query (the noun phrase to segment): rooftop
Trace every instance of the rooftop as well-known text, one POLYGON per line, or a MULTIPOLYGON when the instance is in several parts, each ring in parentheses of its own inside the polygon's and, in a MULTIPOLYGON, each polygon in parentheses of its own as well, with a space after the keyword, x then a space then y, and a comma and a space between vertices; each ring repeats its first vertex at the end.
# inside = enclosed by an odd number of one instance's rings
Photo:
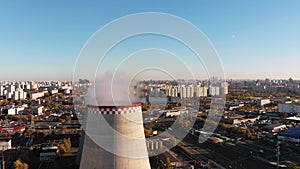
POLYGON ((288 129, 282 132, 281 132, 278 134, 279 136, 290 137, 298 139, 300 139, 300 127, 296 127, 294 128, 288 129))

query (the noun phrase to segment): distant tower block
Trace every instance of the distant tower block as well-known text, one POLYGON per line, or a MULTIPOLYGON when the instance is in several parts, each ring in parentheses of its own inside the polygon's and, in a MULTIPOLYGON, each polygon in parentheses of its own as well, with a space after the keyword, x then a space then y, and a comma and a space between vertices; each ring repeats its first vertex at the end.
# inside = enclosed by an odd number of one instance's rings
POLYGON ((80 167, 82 169, 150 169, 150 166, 144 133, 141 104, 135 104, 128 106, 88 106, 88 115, 86 123, 86 135, 81 158, 80 167))

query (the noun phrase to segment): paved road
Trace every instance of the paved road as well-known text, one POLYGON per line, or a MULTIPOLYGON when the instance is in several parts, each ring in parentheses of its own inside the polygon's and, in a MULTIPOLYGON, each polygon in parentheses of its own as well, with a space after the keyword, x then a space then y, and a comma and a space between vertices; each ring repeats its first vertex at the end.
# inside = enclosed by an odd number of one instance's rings
POLYGON ((233 168, 236 164, 235 162, 222 155, 217 153, 212 149, 210 147, 206 146, 208 144, 199 144, 198 141, 198 137, 190 134, 184 139, 184 141, 187 145, 188 144, 193 147, 198 147, 199 153, 201 154, 197 155, 192 155, 198 160, 205 158, 203 159, 209 159, 217 163, 225 168, 229 168, 227 169, 233 168))
POLYGON ((239 152, 235 152, 230 149, 230 148, 222 146, 219 146, 209 142, 207 142, 200 144, 198 142, 198 137, 191 134, 189 134, 183 141, 190 145, 195 147, 199 147, 199 150, 203 156, 208 157, 206 158, 211 159, 228 169, 233 168, 237 168, 241 169, 246 168, 256 168, 273 169, 274 167, 260 161, 254 159, 247 153, 240 154, 239 152))

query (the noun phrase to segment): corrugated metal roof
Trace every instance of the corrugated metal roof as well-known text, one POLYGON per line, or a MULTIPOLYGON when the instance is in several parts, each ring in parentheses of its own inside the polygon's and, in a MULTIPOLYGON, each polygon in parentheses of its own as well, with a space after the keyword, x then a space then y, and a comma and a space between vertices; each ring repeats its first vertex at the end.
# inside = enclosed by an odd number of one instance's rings
POLYGON ((286 137, 290 137, 300 139, 300 127, 296 127, 294 128, 288 129, 284 131, 279 133, 278 135, 281 136, 286 137))

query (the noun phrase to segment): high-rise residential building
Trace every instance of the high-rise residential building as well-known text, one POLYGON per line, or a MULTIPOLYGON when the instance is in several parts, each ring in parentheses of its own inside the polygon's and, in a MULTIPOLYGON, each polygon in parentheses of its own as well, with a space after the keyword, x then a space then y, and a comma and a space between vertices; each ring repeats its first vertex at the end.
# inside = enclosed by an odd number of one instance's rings
POLYGON ((196 95, 196 97, 206 97, 207 96, 207 92, 208 88, 206 87, 200 87, 199 85, 196 87, 195 88, 196 93, 195 91, 196 95))
POLYGON ((218 87, 210 86, 209 89, 209 95, 213 96, 217 96, 220 95, 220 87, 218 87))
POLYGON ((16 92, 15 90, 12 94, 12 99, 15 100, 21 100, 26 98, 26 94, 28 94, 22 90, 24 89, 18 88, 17 87, 16 92))
POLYGON ((37 88, 39 86, 34 82, 30 82, 30 89, 32 89, 32 90, 37 88))
POLYGON ((22 90, 20 90, 19 93, 19 99, 26 99, 27 92, 25 92, 22 90))
POLYGON ((166 96, 174 97, 178 97, 178 88, 176 87, 169 87, 171 88, 167 88, 166 91, 166 96))
POLYGON ((4 90, 5 90, 4 86, 0 86, 0 96, 3 96, 4 94, 4 90))
POLYGON ((12 95, 12 99, 15 100, 19 100, 19 91, 14 91, 12 95))
POLYGON ((186 89, 187 90, 186 94, 187 92, 187 98, 193 98, 194 96, 194 89, 193 85, 189 85, 186 89))
POLYGON ((180 97, 183 98, 187 98, 187 91, 185 85, 181 85, 183 86, 180 86, 180 97))
POLYGON ((15 91, 15 86, 13 85, 9 85, 7 88, 8 92, 12 92, 11 93, 15 91))
POLYGON ((208 96, 208 87, 203 87, 203 96, 206 97, 208 96))
MULTIPOLYGON (((181 98, 185 98, 202 97, 206 97, 208 94, 208 88, 206 87, 202 87, 199 85, 196 86, 190 85, 187 86, 183 85, 178 89, 180 89, 179 91, 181 98)), ((215 92, 215 89, 214 90, 215 92)))
POLYGON ((6 93, 6 99, 11 99, 12 97, 12 93, 8 91, 6 93))
POLYGON ((178 97, 178 87, 173 87, 171 91, 172 98, 173 97, 178 97))
POLYGON ((227 95, 228 93, 228 86, 229 86, 228 82, 225 82, 221 83, 221 90, 220 88, 221 92, 220 90, 221 93, 219 94, 223 95, 227 95))

